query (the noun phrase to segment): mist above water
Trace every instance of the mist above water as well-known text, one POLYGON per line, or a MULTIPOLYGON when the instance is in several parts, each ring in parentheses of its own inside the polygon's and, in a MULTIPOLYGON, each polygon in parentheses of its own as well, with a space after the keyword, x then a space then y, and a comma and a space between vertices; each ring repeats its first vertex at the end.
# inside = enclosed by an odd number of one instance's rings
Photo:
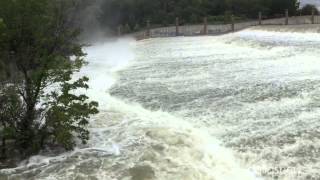
POLYGON ((99 21, 101 14, 101 7, 104 1, 102 0, 77 0, 74 7, 75 12, 74 12, 73 16, 76 26, 80 28, 81 30, 80 40, 83 42, 92 44, 95 43, 102 43, 108 39, 105 38, 112 38, 109 40, 114 40, 112 37, 112 32, 106 27, 102 26, 101 22, 99 21))

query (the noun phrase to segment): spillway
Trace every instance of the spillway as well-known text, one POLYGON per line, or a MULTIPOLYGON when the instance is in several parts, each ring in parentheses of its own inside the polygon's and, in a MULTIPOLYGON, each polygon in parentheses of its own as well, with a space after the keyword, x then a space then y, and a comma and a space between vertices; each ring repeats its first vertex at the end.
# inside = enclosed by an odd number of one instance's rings
POLYGON ((313 26, 306 28, 301 26, 288 28, 276 26, 250 28, 236 33, 217 36, 160 38, 138 41, 128 39, 97 44, 86 49, 89 65, 75 76, 86 75, 90 77, 90 88, 87 92, 90 97, 100 103, 100 113, 92 118, 90 125, 91 139, 87 145, 78 145, 74 151, 64 153, 58 156, 47 154, 35 156, 24 162, 18 168, 1 170, 0 179, 19 179, 23 178, 36 179, 105 179, 142 180, 146 179, 173 180, 209 180, 289 179, 320 179, 320 173, 320 39, 319 28, 313 26))

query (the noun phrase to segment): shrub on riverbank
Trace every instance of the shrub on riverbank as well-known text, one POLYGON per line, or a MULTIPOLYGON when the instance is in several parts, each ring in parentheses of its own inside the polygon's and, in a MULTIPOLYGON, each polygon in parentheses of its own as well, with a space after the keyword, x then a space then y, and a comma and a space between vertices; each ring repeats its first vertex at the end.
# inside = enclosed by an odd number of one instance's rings
POLYGON ((73 1, 65 0, 0 0, 0 50, 0 76, 0 114, 1 155, 2 159, 12 159, 19 154, 20 159, 28 157, 51 145, 64 147, 67 151, 75 147, 76 137, 84 143, 88 140, 89 134, 87 128, 89 116, 97 113, 98 102, 91 102, 85 94, 75 92, 79 89, 88 89, 88 77, 83 77, 77 80, 72 80, 73 73, 79 71, 84 64, 82 46, 77 40, 80 30, 73 25, 73 1), (7 152, 15 149, 17 153, 7 152))

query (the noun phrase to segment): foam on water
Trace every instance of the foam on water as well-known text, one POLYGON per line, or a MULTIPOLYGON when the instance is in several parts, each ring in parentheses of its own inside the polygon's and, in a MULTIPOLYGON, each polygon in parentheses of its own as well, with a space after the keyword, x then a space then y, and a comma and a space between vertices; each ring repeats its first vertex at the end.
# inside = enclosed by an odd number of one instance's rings
POLYGON ((79 77, 85 75, 90 78, 90 89, 86 92, 92 100, 100 102, 100 113, 91 119, 90 128, 91 138, 87 145, 79 145, 73 152, 67 152, 57 156, 47 154, 35 156, 24 162, 17 168, 1 170, 0 175, 1 179, 86 179, 185 179, 254 179, 253 173, 241 167, 233 156, 232 152, 220 146, 220 142, 203 131, 196 128, 188 122, 161 111, 150 111, 145 109, 138 104, 132 103, 126 103, 109 95, 108 89, 116 82, 117 77, 115 72, 129 65, 134 57, 134 53, 140 50, 135 41, 126 39, 115 42, 110 42, 99 44, 86 48, 89 65, 83 68, 81 72, 74 76, 79 77))
POLYGON ((300 30, 296 32, 283 32, 282 27, 269 27, 266 31, 261 28, 253 28, 236 33, 217 37, 185 37, 147 40, 139 44, 136 59, 129 68, 121 71, 119 81, 111 90, 111 94, 131 102, 137 102, 145 108, 155 111, 159 110, 167 112, 192 124, 202 131, 207 131, 214 137, 218 137, 226 147, 232 149, 237 157, 242 160, 241 165, 266 178, 293 179, 319 178, 319 132, 320 121, 316 118, 319 116, 318 101, 320 81, 320 66, 319 55, 320 37, 318 33, 300 30))
POLYGON ((136 180, 151 179, 212 180, 274 178, 291 179, 319 178, 320 123, 317 118, 320 114, 320 80, 320 62, 317 58, 319 54, 320 36, 314 32, 281 32, 277 26, 266 30, 259 28, 253 28, 236 33, 217 37, 186 37, 154 39, 137 42, 128 39, 98 44, 87 48, 89 65, 75 76, 87 75, 90 79, 90 88, 86 93, 93 99, 100 103, 100 113, 92 118, 90 125, 91 138, 87 145, 78 145, 74 151, 64 153, 58 156, 44 154, 32 157, 17 168, 0 170, 0 179, 109 179, 129 179, 136 180))

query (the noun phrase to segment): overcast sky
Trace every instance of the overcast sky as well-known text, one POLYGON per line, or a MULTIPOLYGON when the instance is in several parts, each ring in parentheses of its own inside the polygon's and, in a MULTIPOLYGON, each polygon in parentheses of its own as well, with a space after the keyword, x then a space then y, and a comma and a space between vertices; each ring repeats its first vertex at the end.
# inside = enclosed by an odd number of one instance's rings
POLYGON ((302 6, 306 4, 314 4, 319 7, 320 7, 320 0, 301 0, 301 4, 302 6))

